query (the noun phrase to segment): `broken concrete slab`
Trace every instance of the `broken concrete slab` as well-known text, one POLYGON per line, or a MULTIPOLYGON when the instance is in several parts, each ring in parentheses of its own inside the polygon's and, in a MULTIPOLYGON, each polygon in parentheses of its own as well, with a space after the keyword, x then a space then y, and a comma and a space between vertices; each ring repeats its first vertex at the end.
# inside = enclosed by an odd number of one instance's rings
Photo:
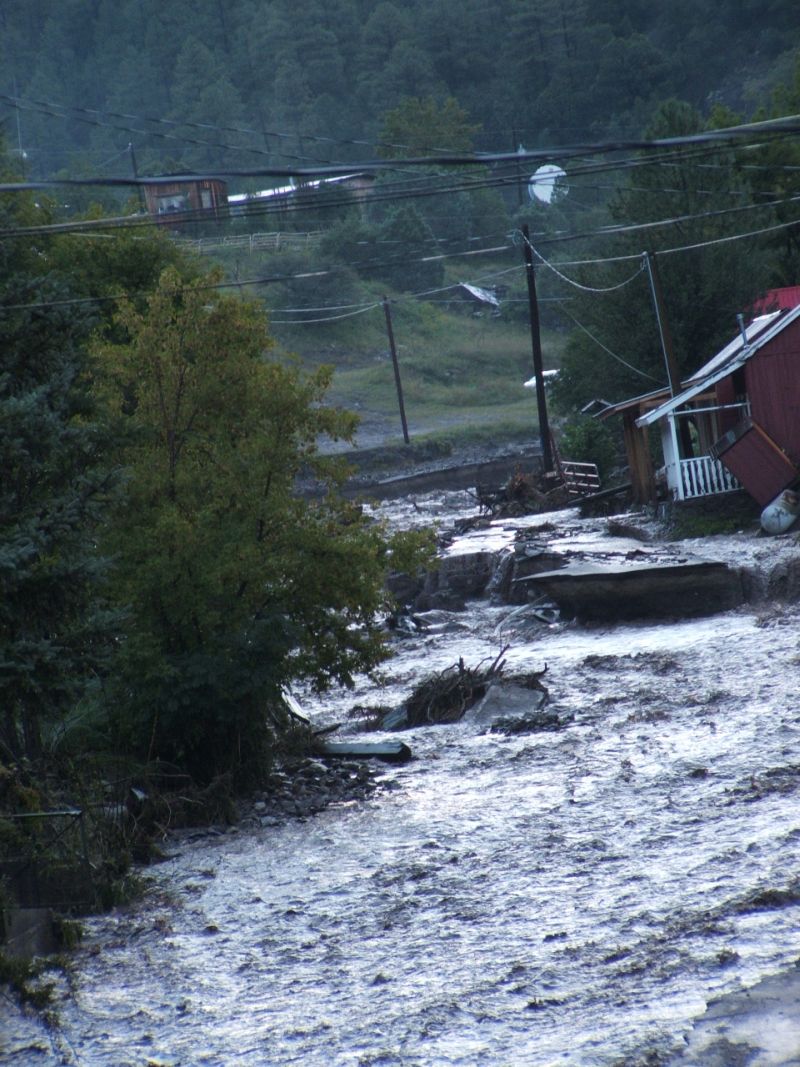
POLYGON ((766 978, 749 988, 725 995, 710 1002, 704 1015, 698 1018, 686 1038, 686 1050, 670 1061, 670 1065, 692 1065, 696 1067, 731 1067, 735 1064, 757 1065, 761 1067, 788 1067, 800 1063, 800 968, 796 965, 789 970, 766 978))
POLYGON ((679 561, 636 563, 627 560, 603 563, 570 563, 561 569, 539 573, 524 580, 525 584, 553 599, 566 617, 574 617, 581 621, 601 620, 607 622, 647 618, 685 618, 707 616, 732 609, 746 601, 741 572, 723 562, 689 558, 679 561))

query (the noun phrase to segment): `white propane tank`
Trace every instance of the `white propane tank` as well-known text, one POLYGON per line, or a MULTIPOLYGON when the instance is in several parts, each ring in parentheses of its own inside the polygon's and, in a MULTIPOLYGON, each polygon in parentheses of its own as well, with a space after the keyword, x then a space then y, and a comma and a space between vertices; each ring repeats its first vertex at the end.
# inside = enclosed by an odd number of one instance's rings
POLYGON ((795 522, 800 514, 800 493, 786 489, 777 498, 763 509, 760 519, 762 528, 766 533, 775 535, 788 531, 795 522))

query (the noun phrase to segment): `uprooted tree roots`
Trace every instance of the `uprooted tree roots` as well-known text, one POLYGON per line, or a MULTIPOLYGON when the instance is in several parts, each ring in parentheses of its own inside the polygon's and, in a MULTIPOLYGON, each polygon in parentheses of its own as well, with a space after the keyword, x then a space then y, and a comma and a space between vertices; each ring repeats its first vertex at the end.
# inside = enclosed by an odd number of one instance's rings
POLYGON ((406 703, 407 725, 412 726, 455 722, 462 718, 466 711, 484 696, 490 683, 501 675, 505 662, 504 657, 509 646, 505 646, 487 668, 483 665, 489 661, 483 661, 474 668, 466 666, 462 657, 455 664, 441 672, 426 679, 414 690, 406 703))
POLYGON ((546 479, 537 478, 532 475, 517 471, 501 489, 493 490, 483 487, 478 487, 478 500, 481 508, 490 513, 493 518, 508 517, 539 513, 556 509, 565 506, 569 501, 569 495, 564 483, 554 485, 546 479))

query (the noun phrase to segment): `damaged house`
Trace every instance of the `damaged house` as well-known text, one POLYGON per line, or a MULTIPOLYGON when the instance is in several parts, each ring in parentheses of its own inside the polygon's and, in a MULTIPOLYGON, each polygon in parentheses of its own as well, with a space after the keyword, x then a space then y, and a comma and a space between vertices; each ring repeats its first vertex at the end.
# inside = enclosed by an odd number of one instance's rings
POLYGON ((779 308, 758 315, 726 346, 682 384, 682 390, 674 397, 665 389, 607 407, 600 417, 618 414, 623 418, 625 441, 635 499, 642 503, 655 498, 657 486, 649 449, 651 426, 660 432, 667 492, 673 500, 688 500, 743 488, 763 507, 800 478, 800 287, 770 293, 761 306, 779 308))

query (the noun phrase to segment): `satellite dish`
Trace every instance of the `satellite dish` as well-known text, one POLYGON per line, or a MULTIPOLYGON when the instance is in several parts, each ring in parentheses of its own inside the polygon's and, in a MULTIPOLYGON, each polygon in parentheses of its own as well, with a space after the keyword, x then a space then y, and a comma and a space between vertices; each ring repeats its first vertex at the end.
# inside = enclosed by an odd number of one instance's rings
POLYGON ((567 194, 566 173, 562 168, 554 164, 544 164, 535 171, 528 182, 528 191, 530 199, 549 204, 555 199, 561 199, 567 194))

